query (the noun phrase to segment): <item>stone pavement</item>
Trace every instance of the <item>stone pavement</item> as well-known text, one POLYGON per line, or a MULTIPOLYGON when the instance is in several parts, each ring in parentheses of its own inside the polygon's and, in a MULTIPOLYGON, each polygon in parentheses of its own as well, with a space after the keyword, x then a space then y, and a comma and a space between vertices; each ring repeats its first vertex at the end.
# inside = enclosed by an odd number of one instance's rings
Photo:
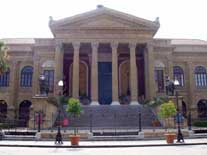
MULTIPOLYGON (((27 147, 0 147, 0 155, 15 155, 18 153, 22 155, 37 155, 35 154, 42 155, 53 154, 57 155, 61 154, 62 155, 70 154, 77 155, 107 155, 117 155, 138 155, 136 154, 143 155, 178 155, 182 154, 195 155, 206 155, 207 153, 207 146, 206 144, 200 145, 180 145, 170 146, 146 147, 123 147, 121 146, 128 145, 138 145, 136 146, 147 144, 145 145, 154 144, 165 144, 167 143, 163 140, 151 140, 149 141, 143 140, 139 141, 82 141, 80 142, 80 146, 101 146, 105 145, 106 146, 110 146, 119 145, 119 147, 107 147, 101 148, 97 147, 91 148, 59 148, 55 147, 51 148, 27 147)), ((15 144, 16 145, 33 145, 56 146, 53 141, 0 141, 0 145, 4 144, 11 145, 15 144)), ((207 138, 202 138, 204 139, 186 139, 186 144, 191 143, 197 144, 200 143, 207 143, 207 138)), ((70 145, 69 141, 65 141, 63 145, 64 146, 70 145)))
MULTIPOLYGON (((165 145, 166 143, 166 141, 164 140, 137 140, 135 141, 80 141, 79 145, 82 146, 118 146, 123 146, 128 145, 126 146, 134 145, 132 146, 152 145, 165 145)), ((3 145, 25 145, 43 146, 70 146, 70 144, 69 140, 67 141, 63 141, 64 144, 62 145, 55 145, 54 142, 55 141, 10 141, 2 140, 4 141, 0 141, 0 146, 3 145)), ((185 139, 185 143, 183 144, 199 144, 203 143, 207 144, 207 138, 201 138, 197 139, 185 139)), ((175 141, 176 143, 176 140, 175 141)))

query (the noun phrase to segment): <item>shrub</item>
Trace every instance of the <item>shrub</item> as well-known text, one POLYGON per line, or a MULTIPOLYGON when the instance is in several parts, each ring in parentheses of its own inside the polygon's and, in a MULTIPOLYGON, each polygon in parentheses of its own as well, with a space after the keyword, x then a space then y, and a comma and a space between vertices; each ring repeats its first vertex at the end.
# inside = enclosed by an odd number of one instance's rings
POLYGON ((154 97, 153 100, 149 101, 149 100, 143 102, 143 104, 149 106, 150 107, 154 107, 152 108, 157 107, 163 104, 164 103, 168 102, 169 100, 169 98, 164 96, 156 96, 158 97, 154 97))
POLYGON ((4 43, 2 42, 0 42, 0 75, 7 71, 8 67, 7 62, 7 54, 6 53, 7 49, 4 43))
POLYGON ((207 120, 198 120, 193 122, 193 126, 200 127, 207 127, 207 120))

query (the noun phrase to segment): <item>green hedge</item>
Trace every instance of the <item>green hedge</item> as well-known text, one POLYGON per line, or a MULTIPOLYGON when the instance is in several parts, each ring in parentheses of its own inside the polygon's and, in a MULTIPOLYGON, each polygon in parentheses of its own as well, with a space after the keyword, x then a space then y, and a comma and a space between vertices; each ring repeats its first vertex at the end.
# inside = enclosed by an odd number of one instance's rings
POLYGON ((16 126, 14 124, 0 123, 0 129, 5 129, 14 128, 16 126))
POLYGON ((207 120, 198 120, 193 122, 193 126, 200 127, 207 127, 207 120))

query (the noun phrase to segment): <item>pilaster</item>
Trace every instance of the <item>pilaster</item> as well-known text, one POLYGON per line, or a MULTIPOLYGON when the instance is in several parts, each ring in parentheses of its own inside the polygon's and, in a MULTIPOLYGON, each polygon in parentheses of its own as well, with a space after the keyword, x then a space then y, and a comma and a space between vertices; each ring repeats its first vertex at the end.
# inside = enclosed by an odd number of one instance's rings
POLYGON ((8 109, 9 112, 8 115, 14 117, 14 119, 17 115, 17 111, 18 107, 17 102, 17 94, 19 86, 19 63, 16 61, 14 61, 11 66, 10 69, 10 82, 9 89, 10 95, 8 109))
POLYGON ((145 72, 147 72, 146 80, 148 81, 147 87, 148 86, 146 89, 148 89, 147 93, 146 95, 148 99, 153 99, 151 98, 155 97, 155 86, 154 71, 154 60, 153 45, 151 43, 147 43, 147 50, 144 52, 147 52, 146 56, 146 60, 147 64, 145 72))
POLYGON ((187 87, 188 93, 187 91, 188 95, 188 106, 187 104, 188 111, 190 111, 194 109, 194 105, 193 107, 194 101, 194 92, 193 94, 194 90, 194 70, 192 62, 187 62, 186 65, 187 70, 187 74, 186 79, 187 77, 186 85, 187 83, 187 87))
POLYGON ((39 94, 39 73, 40 75, 39 70, 39 57, 35 54, 34 58, 33 67, 33 78, 32 89, 32 93, 34 97, 36 95, 39 94))

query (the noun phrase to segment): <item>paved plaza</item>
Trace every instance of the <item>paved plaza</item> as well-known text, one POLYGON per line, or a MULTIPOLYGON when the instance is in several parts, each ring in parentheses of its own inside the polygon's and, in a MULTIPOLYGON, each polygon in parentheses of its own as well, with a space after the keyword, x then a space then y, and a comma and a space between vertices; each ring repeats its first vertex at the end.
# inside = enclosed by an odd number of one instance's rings
MULTIPOLYGON (((96 147, 92 148, 58 148, 54 147, 50 148, 28 147, 0 147, 0 155, 13 155, 19 153, 22 155, 31 155, 35 154, 42 155, 52 154, 59 155, 59 154, 63 155, 67 154, 80 155, 103 155, 107 154, 108 155, 116 154, 123 155, 128 154, 133 155, 137 154, 142 155, 178 155, 182 154, 195 155, 206 155, 207 153, 207 146, 206 144, 200 145, 185 145, 167 146, 145 147, 138 147, 142 145, 159 144, 165 144, 167 143, 163 140, 151 140, 149 141, 143 140, 139 141, 82 141, 80 142, 80 146, 111 146, 118 145, 121 147, 110 147, 100 148, 96 147), (126 146, 124 145, 137 145, 137 147, 123 147, 121 146, 126 146)), ((11 145, 35 145, 54 146, 58 146, 60 145, 55 145, 53 141, 0 141, 0 145, 4 144, 11 145)), ((207 143, 207 138, 202 138, 204 139, 186 139, 186 144, 207 143)), ((65 141, 63 145, 61 146, 70 146, 70 145, 69 141, 65 141)))
POLYGON ((182 155, 180 154, 187 155, 206 155, 207 151, 207 146, 205 145, 200 145, 196 146, 181 146, 161 147, 153 147, 123 148, 14 148, 10 148, 6 147, 0 148, 0 154, 3 155, 15 155, 18 153, 22 155, 44 155, 51 154, 60 155, 58 154, 65 155, 70 155, 68 154, 77 155, 113 155, 127 155, 155 155, 182 155))

